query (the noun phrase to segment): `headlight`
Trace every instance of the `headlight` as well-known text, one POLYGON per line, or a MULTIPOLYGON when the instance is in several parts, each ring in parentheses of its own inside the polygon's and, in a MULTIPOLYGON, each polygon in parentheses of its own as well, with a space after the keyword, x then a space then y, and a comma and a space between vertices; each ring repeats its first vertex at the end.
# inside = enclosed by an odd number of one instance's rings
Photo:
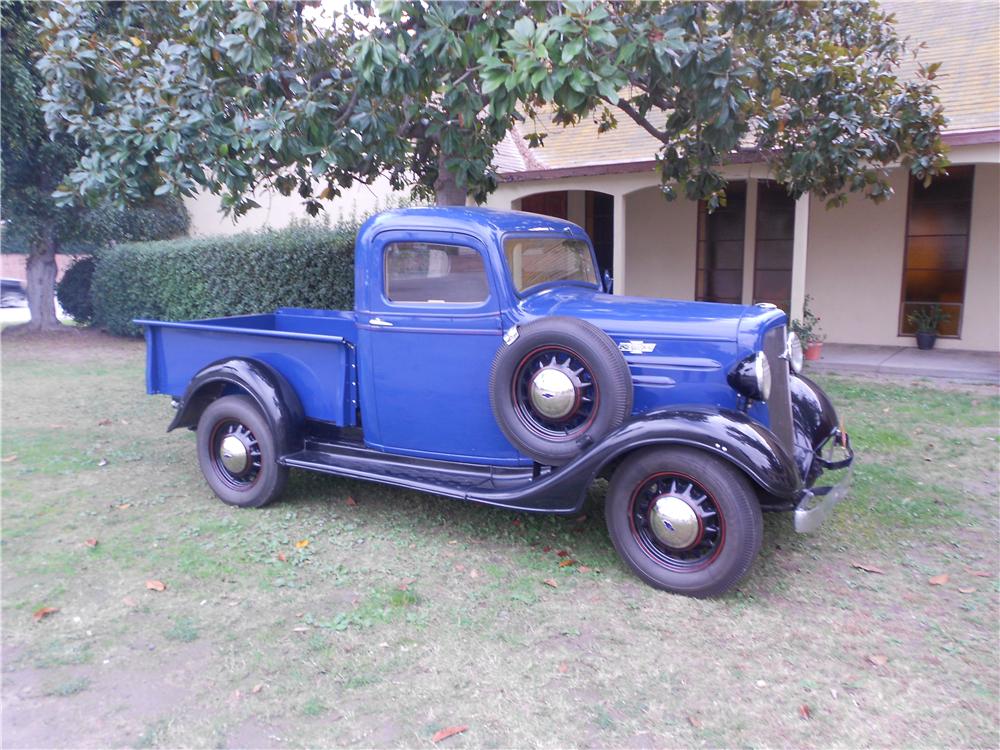
POLYGON ((728 378, 730 385, 736 390, 745 396, 754 400, 765 401, 769 398, 771 386, 771 377, 770 368, 764 352, 758 352, 741 361, 731 372, 728 378))
POLYGON ((793 372, 800 373, 803 366, 803 351, 800 339, 794 332, 789 332, 787 339, 785 356, 793 372))

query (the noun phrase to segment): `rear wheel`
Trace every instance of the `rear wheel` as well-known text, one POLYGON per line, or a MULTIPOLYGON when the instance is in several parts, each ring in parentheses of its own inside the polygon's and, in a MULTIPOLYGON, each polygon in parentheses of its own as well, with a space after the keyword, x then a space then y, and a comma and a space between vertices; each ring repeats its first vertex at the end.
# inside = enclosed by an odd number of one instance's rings
POLYGON ((639 577, 656 588, 697 597, 719 595, 734 587, 748 572, 759 550, 762 537, 762 517, 758 500, 746 477, 735 467, 705 452, 687 448, 666 447, 642 450, 625 460, 612 477, 605 505, 605 514, 610 536, 620 556, 639 577))
POLYGON ((289 470, 277 463, 276 443, 272 431, 251 398, 244 396, 226 396, 210 403, 200 417, 197 429, 197 444, 199 463, 208 484, 223 502, 240 507, 260 507, 276 499, 283 491, 289 470))

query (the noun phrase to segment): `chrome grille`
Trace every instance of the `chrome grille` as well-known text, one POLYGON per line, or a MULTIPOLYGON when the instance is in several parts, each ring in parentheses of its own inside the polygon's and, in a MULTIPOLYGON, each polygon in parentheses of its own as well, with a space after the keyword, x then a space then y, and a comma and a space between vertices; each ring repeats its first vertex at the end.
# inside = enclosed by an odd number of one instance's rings
POLYGON ((786 327, 780 326, 772 329, 765 334, 764 343, 764 352, 770 368, 772 381, 770 397, 767 402, 771 430, 790 453, 793 453, 794 443, 794 432, 789 382, 789 367, 784 355, 786 343, 786 327))

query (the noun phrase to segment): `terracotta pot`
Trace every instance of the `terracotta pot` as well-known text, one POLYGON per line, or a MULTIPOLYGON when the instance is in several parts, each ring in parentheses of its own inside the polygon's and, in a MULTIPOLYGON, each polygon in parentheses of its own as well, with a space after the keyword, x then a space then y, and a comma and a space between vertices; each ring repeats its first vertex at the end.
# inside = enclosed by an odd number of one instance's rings
POLYGON ((803 356, 805 360, 815 361, 821 359, 823 343, 818 341, 814 341, 806 345, 803 356))
POLYGON ((918 331, 916 334, 917 347, 922 350, 929 350, 933 348, 938 334, 931 332, 922 332, 918 331))

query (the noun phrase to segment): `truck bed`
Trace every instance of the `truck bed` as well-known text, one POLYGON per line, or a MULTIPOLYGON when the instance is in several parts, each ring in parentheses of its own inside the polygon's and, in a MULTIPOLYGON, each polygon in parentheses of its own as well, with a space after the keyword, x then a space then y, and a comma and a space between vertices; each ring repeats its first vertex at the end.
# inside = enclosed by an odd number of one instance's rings
POLYGON ((355 425, 357 405, 356 351, 356 326, 354 312, 281 308, 273 313, 177 322, 142 320, 133 321, 144 327, 147 345, 147 393, 165 394, 180 398, 193 377, 206 366, 225 359, 240 358, 254 359, 268 364, 283 376, 299 395, 307 418, 344 426, 355 425))

